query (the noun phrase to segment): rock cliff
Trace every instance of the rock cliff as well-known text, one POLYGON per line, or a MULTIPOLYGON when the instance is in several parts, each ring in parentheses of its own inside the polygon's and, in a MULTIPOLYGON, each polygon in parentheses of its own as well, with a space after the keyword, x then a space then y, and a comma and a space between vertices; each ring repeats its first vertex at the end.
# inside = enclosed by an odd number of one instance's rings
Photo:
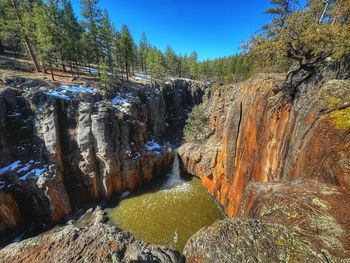
MULTIPOLYGON (((283 75, 260 75, 251 80, 228 87, 222 87, 215 92, 206 106, 211 113, 210 122, 211 136, 204 141, 183 144, 178 151, 182 161, 183 168, 189 173, 200 177, 204 186, 215 196, 225 209, 229 217, 243 217, 262 219, 256 207, 266 212, 268 204, 280 208, 301 200, 294 200, 294 196, 310 194, 314 199, 306 199, 301 202, 320 212, 325 218, 320 217, 320 222, 314 223, 325 226, 331 221, 338 225, 335 229, 339 230, 336 240, 319 244, 319 255, 322 248, 331 255, 344 259, 350 258, 350 251, 346 244, 350 223, 342 217, 348 213, 348 206, 340 207, 338 211, 329 215, 312 202, 322 198, 321 190, 313 188, 313 183, 326 187, 336 187, 329 193, 333 201, 324 201, 331 211, 343 200, 348 200, 349 196, 350 171, 349 167, 350 155, 350 114, 350 81, 337 79, 328 68, 298 85, 298 95, 292 100, 286 91, 287 84, 283 75), (307 178, 308 180, 300 182, 301 187, 293 185, 282 187, 277 191, 275 184, 289 182, 298 178, 307 178), (265 193, 261 198, 261 192, 252 190, 252 184, 258 184, 260 189, 265 189, 265 193), (279 194, 285 196, 288 202, 278 199, 279 194), (338 250, 334 252, 333 241, 338 244, 338 250), (341 192, 343 198, 337 199, 341 192)), ((262 217, 264 222, 281 224, 289 227, 303 224, 312 224, 312 218, 318 218, 298 202, 296 210, 287 212, 282 216, 273 212, 270 217, 262 217), (290 223, 291 219, 300 223, 290 223), (304 214, 311 216, 304 218, 304 214)), ((312 243, 315 239, 309 240, 309 234, 320 230, 300 226, 298 234, 304 241, 312 243)), ((189 243, 190 248, 186 249, 188 255, 196 257, 196 245, 189 243)), ((335 234, 323 232, 324 236, 335 234)), ((203 247, 200 253, 205 253, 205 245, 203 247)))
POLYGON ((190 108, 194 103, 200 102, 208 89, 205 85, 185 80, 175 80, 163 86, 116 83, 112 89, 106 90, 85 86, 71 86, 59 85, 55 87, 42 86, 26 87, 25 80, 19 85, 1 86, 0 94, 0 233, 8 233, 35 225, 39 228, 46 224, 59 221, 66 215, 84 205, 104 199, 110 200, 115 194, 134 189, 165 173, 174 156, 170 145, 164 138, 168 118, 184 119, 185 111, 173 112, 174 103, 184 109, 190 108))

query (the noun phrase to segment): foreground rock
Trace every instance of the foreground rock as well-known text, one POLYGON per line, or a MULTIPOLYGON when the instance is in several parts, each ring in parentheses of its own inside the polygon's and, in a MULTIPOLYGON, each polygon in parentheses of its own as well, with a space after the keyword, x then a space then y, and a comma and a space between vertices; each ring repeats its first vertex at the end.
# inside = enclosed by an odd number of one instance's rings
POLYGON ((285 183, 250 183, 243 202, 242 213, 238 218, 220 221, 209 227, 201 230, 191 237, 184 250, 187 262, 347 262, 350 258, 350 210, 348 206, 350 200, 350 196, 340 189, 331 185, 304 179, 300 179, 285 183))
POLYGON ((118 230, 117 228, 104 224, 98 224, 85 228, 76 228, 72 226, 68 226, 45 234, 16 243, 9 245, 0 251, 0 262, 27 262, 31 263, 40 262, 60 263, 71 262, 167 262, 183 262, 181 255, 176 251, 163 247, 149 244, 135 239, 130 233, 118 230))

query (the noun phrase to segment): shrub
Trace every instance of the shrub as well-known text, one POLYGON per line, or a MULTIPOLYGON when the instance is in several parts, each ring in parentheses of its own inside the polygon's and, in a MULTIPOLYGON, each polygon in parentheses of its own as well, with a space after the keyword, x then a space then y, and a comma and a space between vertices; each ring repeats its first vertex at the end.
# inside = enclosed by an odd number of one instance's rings
POLYGON ((186 122, 184 129, 184 137, 187 142, 198 140, 196 139, 200 136, 197 136, 203 134, 207 126, 208 118, 208 116, 205 108, 203 104, 201 104, 194 107, 193 107, 192 111, 189 116, 189 117, 186 122))

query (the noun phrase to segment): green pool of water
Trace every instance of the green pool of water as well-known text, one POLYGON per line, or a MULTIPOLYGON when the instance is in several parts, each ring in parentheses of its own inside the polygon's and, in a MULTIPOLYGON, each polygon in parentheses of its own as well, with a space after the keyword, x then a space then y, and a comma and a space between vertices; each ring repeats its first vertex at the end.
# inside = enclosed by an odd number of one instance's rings
POLYGON ((181 252, 189 238, 197 231, 201 228, 212 224, 215 220, 224 218, 224 214, 221 208, 201 184, 200 180, 196 178, 191 179, 169 188, 166 185, 166 180, 156 182, 137 193, 129 196, 121 201, 117 206, 108 210, 108 214, 111 222, 120 228, 131 232, 139 239, 155 244, 171 247, 181 252))

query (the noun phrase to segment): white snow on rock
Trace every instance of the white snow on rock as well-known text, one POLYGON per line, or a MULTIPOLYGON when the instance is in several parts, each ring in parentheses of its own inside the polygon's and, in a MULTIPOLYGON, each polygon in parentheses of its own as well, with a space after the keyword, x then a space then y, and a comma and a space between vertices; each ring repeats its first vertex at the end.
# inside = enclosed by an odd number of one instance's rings
POLYGON ((112 105, 121 111, 125 113, 128 113, 132 105, 132 104, 131 100, 134 98, 132 93, 128 93, 121 95, 120 93, 116 93, 118 94, 112 99, 112 105))
POLYGON ((92 75, 98 75, 98 70, 97 68, 85 67, 84 67, 79 68, 83 71, 90 73, 90 71, 92 75))
POLYGON ((162 146, 160 144, 153 140, 146 142, 144 146, 146 149, 146 150, 155 152, 158 156, 159 155, 162 153, 162 146))
POLYGON ((73 97, 78 94, 87 93, 93 94, 98 92, 97 89, 91 88, 92 87, 74 86, 63 85, 55 89, 51 89, 45 92, 45 94, 62 99, 67 100, 71 99, 73 97))
POLYGON ((14 162, 7 166, 0 169, 0 175, 2 175, 6 173, 6 172, 15 171, 20 167, 21 163, 22 162, 18 160, 14 162))
POLYGON ((133 75, 134 79, 139 80, 150 80, 152 78, 151 75, 139 73, 136 73, 133 75))
POLYGON ((131 194, 131 192, 129 191, 125 191, 121 193, 120 198, 121 200, 125 198, 131 194))
POLYGON ((47 168, 36 168, 32 170, 24 175, 18 178, 22 181, 26 181, 25 180, 37 178, 41 176, 41 175, 47 171, 47 168))
POLYGON ((28 171, 30 167, 34 164, 34 161, 32 160, 30 161, 17 171, 17 173, 20 173, 28 171))
MULTIPOLYGON (((48 165, 40 166, 40 162, 36 162, 33 160, 28 161, 30 162, 24 163, 19 160, 17 160, 9 165, 2 168, 0 168, 0 175, 4 175, 6 173, 11 172, 15 172, 18 176, 19 180, 24 181, 30 179, 38 178, 40 176, 48 170, 48 165)), ((1 189, 5 186, 5 182, 1 181, 0 182, 0 189, 1 189)))
POLYGON ((8 117, 17 117, 21 116, 21 113, 17 112, 14 112, 10 114, 9 113, 8 117))

